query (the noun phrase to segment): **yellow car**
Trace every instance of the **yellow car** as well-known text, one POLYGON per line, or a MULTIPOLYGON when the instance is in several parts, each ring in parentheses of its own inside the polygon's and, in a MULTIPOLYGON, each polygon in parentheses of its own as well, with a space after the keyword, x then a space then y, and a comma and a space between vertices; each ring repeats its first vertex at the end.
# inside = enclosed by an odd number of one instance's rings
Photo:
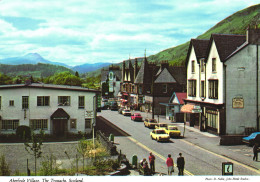
POLYGON ((165 131, 164 129, 154 129, 154 130, 150 132, 151 139, 153 140, 157 140, 158 142, 161 141, 169 141, 170 137, 165 131))
POLYGON ((169 125, 164 129, 167 134, 171 137, 180 137, 181 133, 180 130, 179 131, 177 126, 169 125))
POLYGON ((155 126, 155 129, 162 129, 167 128, 168 124, 166 123, 157 123, 159 124, 155 126))
POLYGON ((144 124, 145 127, 152 128, 154 129, 155 127, 156 125, 157 127, 158 123, 155 119, 145 119, 144 124))

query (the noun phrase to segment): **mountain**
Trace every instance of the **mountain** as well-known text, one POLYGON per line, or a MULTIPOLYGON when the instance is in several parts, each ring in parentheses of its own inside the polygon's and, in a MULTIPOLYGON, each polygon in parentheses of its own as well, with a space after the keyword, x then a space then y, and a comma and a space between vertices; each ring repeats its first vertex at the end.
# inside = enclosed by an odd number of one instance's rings
POLYGON ((14 65, 27 64, 36 64, 40 63, 51 64, 57 65, 64 66, 68 68, 69 68, 69 66, 63 63, 55 62, 50 61, 45 59, 40 55, 37 53, 30 53, 20 57, 14 57, 2 59, 0 59, 0 64, 14 65))
POLYGON ((86 63, 86 64, 79 65, 72 68, 73 71, 78 71, 80 73, 84 73, 94 71, 101 68, 109 66, 111 63, 100 63, 90 64, 86 63))
MULTIPOLYGON (((201 39, 209 39, 212 33, 229 34, 240 34, 245 35, 248 25, 258 25, 259 29, 260 27, 260 4, 256 5, 252 6, 237 12, 218 23, 210 29, 201 35, 200 35, 196 38, 201 39)), ((175 65, 184 65, 188 49, 189 43, 189 41, 185 43, 175 47, 169 48, 158 53, 154 55, 149 56, 147 60, 155 62, 160 62, 164 60, 168 60, 170 64, 175 65)))

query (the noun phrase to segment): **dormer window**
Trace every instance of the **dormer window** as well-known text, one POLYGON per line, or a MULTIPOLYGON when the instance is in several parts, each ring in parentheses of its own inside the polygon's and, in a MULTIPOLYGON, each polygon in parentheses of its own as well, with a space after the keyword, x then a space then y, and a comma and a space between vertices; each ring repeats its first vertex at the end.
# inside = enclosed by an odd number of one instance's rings
POLYGON ((192 65, 191 69, 191 72, 194 73, 195 73, 195 61, 193 59, 192 63, 191 67, 192 65))
POLYGON ((212 58, 212 72, 216 72, 217 71, 216 68, 216 58, 212 58))

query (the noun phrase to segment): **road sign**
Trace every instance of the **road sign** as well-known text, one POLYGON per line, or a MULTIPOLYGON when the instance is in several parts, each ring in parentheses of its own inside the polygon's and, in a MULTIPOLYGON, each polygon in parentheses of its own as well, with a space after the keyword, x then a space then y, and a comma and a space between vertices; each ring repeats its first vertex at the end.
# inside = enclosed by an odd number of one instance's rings
POLYGON ((85 118, 94 118, 94 116, 93 111, 86 111, 85 114, 85 118))
POLYGON ((229 162, 223 162, 222 165, 222 175, 233 175, 233 163, 229 162))

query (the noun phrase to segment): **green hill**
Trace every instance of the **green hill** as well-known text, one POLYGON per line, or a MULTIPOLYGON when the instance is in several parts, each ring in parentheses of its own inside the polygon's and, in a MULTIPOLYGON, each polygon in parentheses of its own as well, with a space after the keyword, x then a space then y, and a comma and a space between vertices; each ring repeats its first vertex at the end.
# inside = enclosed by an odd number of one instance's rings
MULTIPOLYGON (((197 37, 199 39, 209 39, 212 33, 231 34, 240 34, 244 35, 249 24, 250 25, 258 25, 259 28, 260 26, 260 4, 259 4, 247 8, 237 12, 223 20, 207 31, 203 34, 197 37)), ((189 44, 189 41, 185 43, 178 46, 167 49, 160 52, 154 55, 149 56, 147 60, 154 62, 160 62, 164 60, 168 60, 170 64, 175 65, 184 65, 189 44)))
POLYGON ((73 71, 68 68, 61 66, 49 64, 37 63, 39 64, 30 64, 14 65, 10 65, 0 64, 0 72, 9 76, 15 77, 16 76, 26 76, 31 75, 35 78, 47 77, 55 74, 56 73, 67 71, 74 73, 73 71))

